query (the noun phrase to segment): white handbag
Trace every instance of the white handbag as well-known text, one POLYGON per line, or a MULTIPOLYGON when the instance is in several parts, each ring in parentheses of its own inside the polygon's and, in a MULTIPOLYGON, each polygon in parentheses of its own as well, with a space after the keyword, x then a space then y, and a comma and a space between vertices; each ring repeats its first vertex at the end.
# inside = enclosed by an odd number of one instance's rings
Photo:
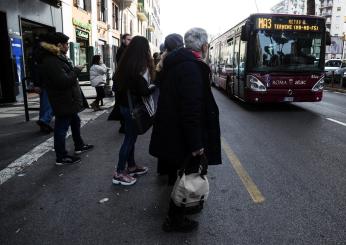
POLYGON ((209 193, 209 184, 207 176, 207 160, 205 156, 201 156, 205 159, 201 159, 201 164, 197 172, 193 173, 185 174, 185 167, 179 171, 178 177, 176 181, 171 194, 171 198, 175 205, 179 207, 186 207, 203 206, 204 201, 207 200, 209 193))

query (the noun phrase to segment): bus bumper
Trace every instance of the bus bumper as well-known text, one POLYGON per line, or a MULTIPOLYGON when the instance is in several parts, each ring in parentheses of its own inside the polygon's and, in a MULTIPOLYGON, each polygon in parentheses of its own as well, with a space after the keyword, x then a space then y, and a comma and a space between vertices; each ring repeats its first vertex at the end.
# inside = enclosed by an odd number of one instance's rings
POLYGON ((316 92, 311 91, 311 89, 297 90, 292 90, 292 91, 291 95, 288 95, 288 90, 283 90, 279 89, 281 90, 267 90, 266 92, 262 92, 246 91, 245 94, 245 101, 249 102, 260 103, 269 103, 278 102, 276 103, 285 102, 317 102, 322 100, 323 93, 322 91, 316 92))

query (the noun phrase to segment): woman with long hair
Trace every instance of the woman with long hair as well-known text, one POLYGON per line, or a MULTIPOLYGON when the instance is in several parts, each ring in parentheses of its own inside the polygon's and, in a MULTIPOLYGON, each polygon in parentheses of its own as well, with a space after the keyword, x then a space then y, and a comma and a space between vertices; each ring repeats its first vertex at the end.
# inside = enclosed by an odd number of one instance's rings
POLYGON ((131 185, 136 182, 135 176, 144 174, 148 171, 147 167, 137 165, 134 158, 135 146, 138 134, 137 135, 136 129, 131 117, 131 112, 129 106, 129 97, 130 97, 134 107, 139 103, 144 103, 150 115, 154 114, 154 104, 150 95, 154 90, 155 85, 151 85, 151 82, 154 78, 154 67, 153 60, 151 56, 150 47, 147 39, 140 36, 135 36, 131 41, 121 58, 115 74, 115 78, 119 87, 118 102, 120 106, 120 111, 125 121, 125 137, 119 152, 119 160, 112 181, 114 184, 131 185))

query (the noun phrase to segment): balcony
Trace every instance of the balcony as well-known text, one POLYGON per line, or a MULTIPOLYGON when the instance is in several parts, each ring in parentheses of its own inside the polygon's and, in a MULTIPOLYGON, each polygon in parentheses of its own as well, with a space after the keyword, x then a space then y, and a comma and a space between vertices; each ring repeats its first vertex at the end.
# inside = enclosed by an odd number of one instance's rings
POLYGON ((145 10, 144 8, 144 4, 142 3, 138 3, 137 8, 137 16, 139 20, 144 21, 148 21, 148 14, 145 10))
POLYGON ((322 12, 322 16, 325 17, 333 15, 332 14, 332 12, 330 11, 326 12, 322 12))

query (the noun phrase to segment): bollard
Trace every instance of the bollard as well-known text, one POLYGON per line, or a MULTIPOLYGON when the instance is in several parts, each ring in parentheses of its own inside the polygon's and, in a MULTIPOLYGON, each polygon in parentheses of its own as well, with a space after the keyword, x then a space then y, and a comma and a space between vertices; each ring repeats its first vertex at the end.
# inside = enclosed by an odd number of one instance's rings
POLYGON ((334 79, 334 71, 332 71, 332 75, 331 86, 333 89, 334 79))

